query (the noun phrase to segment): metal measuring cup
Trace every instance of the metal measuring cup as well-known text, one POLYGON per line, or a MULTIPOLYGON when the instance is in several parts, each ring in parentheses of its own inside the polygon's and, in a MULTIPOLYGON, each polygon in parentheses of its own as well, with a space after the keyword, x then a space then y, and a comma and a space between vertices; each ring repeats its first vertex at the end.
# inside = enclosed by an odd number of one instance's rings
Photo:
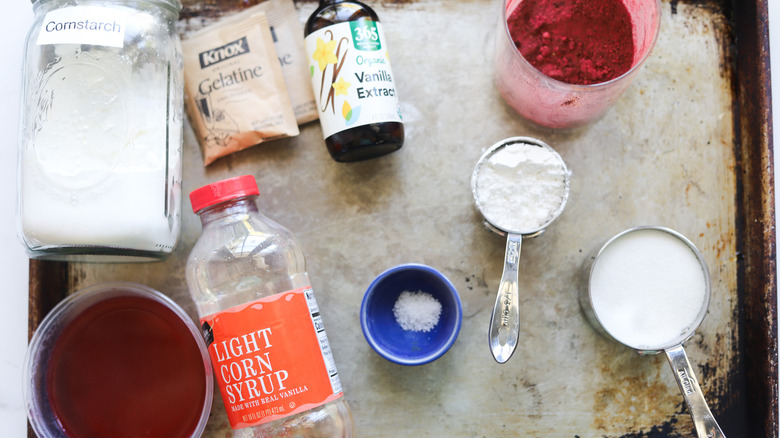
MULTIPOLYGON (((690 362, 683 348, 682 344, 691 338, 705 317, 711 296, 711 288, 709 274, 705 261, 701 253, 689 239, 677 232, 668 228, 653 226, 640 226, 623 231, 610 239, 599 249, 588 269, 588 287, 580 291, 580 304, 588 320, 595 329, 607 338, 621 345, 634 349, 639 355, 649 355, 664 352, 672 369, 675 378, 687 405, 699 438, 716 438, 725 436, 708 407, 690 362), (608 248, 627 235, 642 230, 654 230, 667 233, 685 244, 696 257, 702 270, 704 278, 704 299, 697 315, 683 331, 672 337, 667 341, 659 342, 654 345, 631 345, 618 339, 618 334, 609 332, 603 324, 593 303, 593 274, 601 257, 608 248)), ((606 312, 601 312, 602 317, 606 316, 606 312)))
MULTIPOLYGON (((569 195, 569 172, 563 160, 555 150, 542 141, 527 137, 512 137, 500 141, 485 151, 477 163, 472 174, 471 187, 476 209, 484 218, 484 227, 507 238, 503 271, 489 326, 488 335, 489 347, 497 363, 506 363, 515 350, 519 336, 519 301, 518 268, 522 239, 535 237, 543 233, 546 227, 556 219, 563 211, 569 195), (561 166, 563 181, 560 191, 560 204, 550 211, 545 222, 519 226, 509 226, 486 211, 480 196, 480 191, 485 189, 478 186, 480 172, 487 160, 503 148, 513 147, 518 145, 542 148, 550 154, 551 159, 561 166)), ((519 172, 516 178, 520 179, 525 176, 519 172)))

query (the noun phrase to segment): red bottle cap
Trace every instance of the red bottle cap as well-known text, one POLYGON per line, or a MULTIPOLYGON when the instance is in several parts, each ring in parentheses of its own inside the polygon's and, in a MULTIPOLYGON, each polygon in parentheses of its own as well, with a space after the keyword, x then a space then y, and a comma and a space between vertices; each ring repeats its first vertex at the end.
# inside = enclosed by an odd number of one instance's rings
POLYGON ((196 213, 205 208, 223 202, 244 196, 259 195, 258 187, 254 176, 250 175, 244 175, 219 181, 202 187, 192 191, 189 195, 193 211, 196 213))

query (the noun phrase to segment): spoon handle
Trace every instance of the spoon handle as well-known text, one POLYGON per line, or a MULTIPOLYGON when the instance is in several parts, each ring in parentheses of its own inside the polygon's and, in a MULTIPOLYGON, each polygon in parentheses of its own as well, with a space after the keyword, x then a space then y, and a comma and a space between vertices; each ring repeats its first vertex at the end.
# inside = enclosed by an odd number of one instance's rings
POLYGON ((491 318, 489 330, 489 345, 494 358, 499 363, 504 363, 509 360, 516 347, 519 335, 519 316, 518 303, 519 299, 518 286, 518 265, 521 249, 522 235, 508 233, 507 238, 504 266, 496 300, 491 318))
POLYGON ((724 434, 716 421, 705 400, 699 384, 693 372, 692 366, 681 344, 664 350, 681 392, 686 402, 696 430, 698 438, 725 438, 724 434))

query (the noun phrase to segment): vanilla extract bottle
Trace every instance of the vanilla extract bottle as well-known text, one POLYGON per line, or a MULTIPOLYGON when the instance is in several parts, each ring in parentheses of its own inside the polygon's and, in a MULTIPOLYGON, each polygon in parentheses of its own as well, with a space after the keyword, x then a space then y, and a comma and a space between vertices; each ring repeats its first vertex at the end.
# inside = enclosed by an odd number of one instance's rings
POLYGON ((404 129, 397 92, 382 26, 375 12, 365 4, 350 0, 320 0, 319 6, 309 18, 305 26, 305 46, 311 74, 315 100, 327 148, 332 158, 341 163, 368 159, 394 152, 402 147, 404 139, 404 129))

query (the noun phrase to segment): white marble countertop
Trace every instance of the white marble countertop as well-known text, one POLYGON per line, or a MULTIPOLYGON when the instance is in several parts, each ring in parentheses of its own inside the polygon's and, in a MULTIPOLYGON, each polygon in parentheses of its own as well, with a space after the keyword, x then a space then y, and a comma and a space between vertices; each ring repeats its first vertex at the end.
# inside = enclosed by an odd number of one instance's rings
MULTIPOLYGON (((0 192, 0 201, 8 206, 0 211, 0 275, 6 282, 4 289, 4 305, 0 306, 0 330, 3 334, 3 346, 0 363, 0 423, 5 437, 26 437, 26 420, 22 397, 22 369, 27 339, 27 296, 28 260, 16 236, 15 206, 16 198, 16 148, 20 78, 20 68, 25 35, 32 19, 32 7, 28 1, 14 0, 6 4, 0 22, 0 51, 4 66, 0 72, 0 98, 5 104, 0 109, 2 116, 0 122, 7 133, 6 146, 0 149, 0 180, 3 188, 0 192)), ((770 1, 769 8, 771 34, 770 43, 772 59, 780 59, 780 4, 770 1)), ((772 70, 772 82, 780 88, 780 66, 772 70)), ((780 127, 780 110, 774 113, 774 126, 780 127)), ((780 93, 776 93, 772 100, 780 105, 780 93)), ((775 134, 774 144, 780 144, 780 134, 775 134)), ((778 155, 775 155, 775 169, 778 169, 778 155)), ((776 206, 780 202, 776 195, 776 206)))
POLYGON ((3 294, 3 304, 0 308, 0 330, 3 334, 3 345, 0 363, 0 427, 6 437, 26 437, 26 418, 22 395, 22 369, 27 341, 28 259, 16 236, 15 204, 16 200, 16 146, 18 127, 18 110, 21 65, 25 37, 33 16, 30 1, 14 0, 4 3, 4 12, 0 18, 0 57, 3 61, 3 67, 0 71, 0 100, 4 103, 0 108, 0 125, 6 134, 5 146, 0 149, 0 203, 7 206, 0 210, 0 274, 6 283, 3 294))

